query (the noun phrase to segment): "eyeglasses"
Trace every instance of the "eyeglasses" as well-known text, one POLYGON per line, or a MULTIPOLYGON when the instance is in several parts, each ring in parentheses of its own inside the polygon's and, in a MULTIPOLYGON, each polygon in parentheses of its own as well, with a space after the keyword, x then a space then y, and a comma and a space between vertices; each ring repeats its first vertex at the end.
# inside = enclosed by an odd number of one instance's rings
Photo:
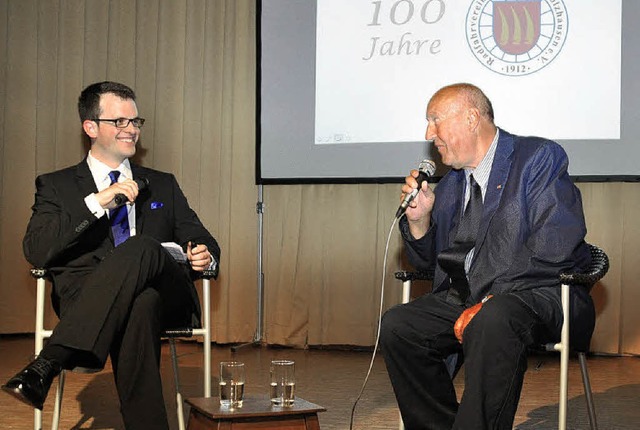
POLYGON ((92 121, 99 122, 106 122, 113 123, 114 126, 119 129, 123 129, 127 127, 131 122, 136 128, 140 128, 145 124, 145 119, 137 117, 131 119, 127 118, 107 119, 92 119, 92 121))

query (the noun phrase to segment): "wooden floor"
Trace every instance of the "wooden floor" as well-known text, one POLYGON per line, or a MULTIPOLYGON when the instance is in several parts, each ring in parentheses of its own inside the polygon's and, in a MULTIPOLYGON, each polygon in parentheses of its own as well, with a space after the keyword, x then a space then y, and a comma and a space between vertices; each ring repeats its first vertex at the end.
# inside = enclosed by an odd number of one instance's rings
MULTIPOLYGON (((228 346, 215 346, 213 353, 214 370, 220 361, 233 359, 245 362, 247 370, 247 382, 245 393, 256 394, 267 393, 270 359, 287 358, 296 360, 297 396, 325 407, 328 411, 318 414, 322 430, 349 430, 351 411, 369 366, 371 352, 353 351, 284 349, 262 346, 246 346, 233 353, 228 346)), ((640 359, 636 357, 590 357, 588 361, 594 393, 600 430, 640 429, 640 359)), ((60 429, 123 429, 110 366, 100 373, 87 375, 71 373, 67 378, 60 429)), ((516 429, 550 430, 557 427, 558 355, 531 357, 516 421, 516 429)), ((377 356, 370 379, 355 412, 353 429, 398 429, 398 412, 382 358, 377 356)), ((177 346, 181 364, 180 376, 185 397, 200 397, 202 392, 202 347, 196 343, 182 342, 177 346)), ((28 361, 33 345, 33 338, 28 336, 0 336, 0 380, 3 384, 28 361)), ((4 393, 0 393, 0 429, 33 429, 33 410, 4 393)), ((588 429, 588 422, 577 360, 571 360, 570 367, 569 408, 569 429, 588 429)), ((163 345, 162 371, 165 383, 165 396, 173 430, 178 428, 173 400, 173 380, 167 345, 163 345)), ((53 395, 49 397, 44 410, 45 429, 50 426, 53 395)), ((462 390, 462 371, 456 380, 458 391, 462 390)))

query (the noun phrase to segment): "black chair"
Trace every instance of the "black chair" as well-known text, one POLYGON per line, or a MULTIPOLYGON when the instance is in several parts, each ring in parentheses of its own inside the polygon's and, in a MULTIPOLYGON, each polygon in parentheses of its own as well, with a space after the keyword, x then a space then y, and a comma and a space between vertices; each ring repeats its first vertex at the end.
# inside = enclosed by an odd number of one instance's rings
MULTIPOLYGON (((589 244, 592 260, 590 266, 587 271, 581 273, 573 272, 563 272, 558 275, 561 285, 561 298, 563 315, 569 315, 570 309, 570 288, 576 286, 590 288, 606 275, 609 268, 609 259, 605 252, 597 246, 589 244)), ((569 319, 565 318, 562 328, 560 342, 547 344, 542 347, 548 351, 560 351, 560 374, 559 419, 558 430, 566 430, 568 394, 568 365, 570 349, 569 326, 569 319)), ((598 430, 592 392, 586 362, 586 351, 575 351, 578 355, 587 405, 591 430, 598 430)), ((395 273, 395 277, 403 282, 402 303, 407 303, 410 299, 412 280, 433 280, 433 272, 421 272, 399 271, 395 273)), ((403 428, 402 423, 399 428, 403 428)))
MULTIPOLYGON (((211 333, 210 310, 210 279, 217 277, 217 270, 205 270, 202 274, 202 327, 196 328, 189 327, 166 330, 161 335, 169 340, 176 393, 176 402, 179 430, 186 430, 183 409, 183 399, 180 389, 178 360, 175 343, 175 339, 196 336, 202 337, 203 344, 204 372, 203 377, 204 397, 211 397, 211 333)), ((35 354, 38 355, 44 346, 44 340, 52 336, 52 330, 44 328, 45 300, 45 294, 47 278, 47 269, 33 268, 30 273, 36 280, 36 313, 35 336, 35 354)), ((66 371, 62 370, 58 378, 51 430, 58 430, 64 384, 66 371)), ((34 409, 34 430, 42 430, 42 412, 38 409, 34 409)), ((93 373, 98 372, 103 369, 74 368, 72 372, 87 373, 93 373)))

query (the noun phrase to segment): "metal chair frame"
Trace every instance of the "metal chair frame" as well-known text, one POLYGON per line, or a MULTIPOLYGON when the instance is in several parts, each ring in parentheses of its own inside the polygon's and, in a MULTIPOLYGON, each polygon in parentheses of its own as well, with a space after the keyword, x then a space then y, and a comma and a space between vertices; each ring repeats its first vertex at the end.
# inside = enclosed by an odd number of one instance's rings
MULTIPOLYGON (((178 361, 175 343, 175 339, 179 337, 186 337, 201 336, 203 341, 204 373, 203 377, 204 397, 211 397, 211 356, 210 281, 217 274, 212 270, 205 270, 202 275, 202 328, 182 328, 163 331, 162 337, 169 339, 170 350, 176 391, 176 402, 179 430, 186 430, 183 408, 183 399, 180 389, 178 361)), ((51 337, 53 330, 45 329, 44 324, 46 283, 47 279, 47 269, 34 268, 30 271, 32 277, 36 278, 36 307, 35 330, 35 354, 38 355, 43 348, 45 339, 51 337)), ((66 371, 62 370, 58 378, 51 429, 58 430, 66 371)), ((42 430, 42 411, 34 408, 34 430, 42 430)), ((98 372, 102 369, 73 368, 73 372, 88 373, 98 372)))
MULTIPOLYGON (((561 300, 563 315, 570 315, 570 288, 576 286, 591 288, 596 283, 603 278, 609 268, 608 255, 599 247, 589 244, 592 260, 591 264, 587 271, 582 273, 572 272, 564 272, 559 274, 559 279, 561 283, 561 300)), ((568 369, 569 355, 571 350, 569 336, 570 322, 568 318, 564 318, 561 334, 560 342, 543 345, 546 350, 560 352, 560 364, 558 430, 566 430, 568 397, 568 369)), ((598 430, 592 391, 586 361, 586 353, 582 351, 577 351, 580 366, 591 430, 598 430)), ((433 280, 433 273, 426 272, 397 271, 394 276, 402 282, 402 303, 408 303, 411 298, 411 284, 413 280, 433 280)), ((399 427, 403 430, 404 426, 401 417, 399 427)))

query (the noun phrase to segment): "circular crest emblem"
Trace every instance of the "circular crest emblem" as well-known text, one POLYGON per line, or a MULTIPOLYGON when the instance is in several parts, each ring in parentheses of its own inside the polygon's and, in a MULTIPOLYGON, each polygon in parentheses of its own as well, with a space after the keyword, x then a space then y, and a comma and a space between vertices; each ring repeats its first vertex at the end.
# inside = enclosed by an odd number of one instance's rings
POLYGON ((535 73, 551 63, 559 54, 567 37, 568 29, 568 17, 566 8, 563 0, 473 0, 467 14, 466 23, 466 35, 468 44, 473 54, 480 63, 494 72, 509 76, 520 76, 535 73))

